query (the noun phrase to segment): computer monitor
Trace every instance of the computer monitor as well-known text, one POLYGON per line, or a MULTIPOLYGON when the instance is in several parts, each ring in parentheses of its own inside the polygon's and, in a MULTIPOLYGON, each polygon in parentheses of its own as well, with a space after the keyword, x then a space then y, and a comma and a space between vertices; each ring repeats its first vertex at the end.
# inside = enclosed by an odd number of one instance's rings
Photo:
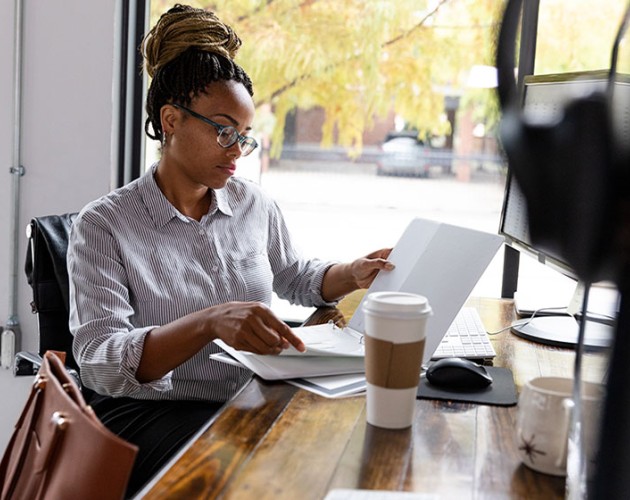
MULTIPOLYGON (((563 257, 533 244, 529 236, 526 201, 515 178, 508 172, 499 232, 504 236, 506 244, 576 281, 576 292, 569 306, 577 304, 578 308, 574 310, 548 310, 539 312, 531 319, 526 318, 515 322, 512 327, 512 332, 522 337, 543 343, 563 347, 572 347, 576 345, 578 336, 578 324, 575 318, 566 313, 575 312, 578 317, 582 314, 580 297, 583 291, 583 287, 576 274, 563 257)), ((545 121, 553 119, 554 114, 561 112, 563 106, 568 100, 592 91, 605 89, 608 81, 608 71, 527 76, 524 80, 523 107, 524 113, 545 121)), ((589 311, 586 315, 588 322, 585 331, 585 348, 606 348, 611 344, 618 301, 616 290, 612 290, 613 294, 607 294, 614 303, 609 306, 610 315, 599 311, 589 311)), ((619 99, 621 112, 617 113, 615 126, 619 130, 628 127, 630 112, 630 81, 620 80, 615 91, 615 99, 619 99)), ((550 308, 558 304, 549 304, 550 308)))

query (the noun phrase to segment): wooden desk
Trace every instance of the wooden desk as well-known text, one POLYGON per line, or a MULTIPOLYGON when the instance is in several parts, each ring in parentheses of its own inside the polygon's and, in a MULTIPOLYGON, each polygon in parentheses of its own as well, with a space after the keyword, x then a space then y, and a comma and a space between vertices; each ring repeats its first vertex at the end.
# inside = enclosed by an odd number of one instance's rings
MULTIPOLYGON (((414 426, 406 430, 383 430, 366 424, 364 396, 336 400, 324 398, 281 382, 265 382, 255 377, 209 424, 145 491, 144 499, 184 498, 308 499, 322 499, 332 488, 349 488, 403 490, 437 494, 442 499, 489 498, 564 499, 564 480, 535 472, 520 464, 513 436, 518 408, 418 400, 414 426)), ((572 351, 541 346, 521 339, 506 331, 491 338, 498 354, 494 364, 512 369, 518 389, 528 379, 541 375, 572 375, 574 355, 572 351)), ((477 307, 488 331, 493 332, 509 324, 514 318, 512 301, 493 299, 473 299, 467 304, 477 307)), ((586 380, 600 380, 604 367, 603 356, 588 354, 584 362, 586 380)), ((314 321, 322 321, 341 315, 357 306, 352 296, 338 307, 316 311, 314 321)))

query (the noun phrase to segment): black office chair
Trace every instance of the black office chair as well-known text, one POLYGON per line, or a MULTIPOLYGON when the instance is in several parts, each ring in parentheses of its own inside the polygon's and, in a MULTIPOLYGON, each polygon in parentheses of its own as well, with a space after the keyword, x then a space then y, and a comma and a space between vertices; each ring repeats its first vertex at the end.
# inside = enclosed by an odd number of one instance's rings
POLYGON ((69 330, 69 289, 66 259, 70 230, 77 213, 68 213, 61 215, 51 215, 33 218, 27 227, 28 244, 25 265, 25 273, 33 292, 32 311, 38 315, 39 335, 38 353, 20 352, 16 354, 15 367, 15 375, 32 375, 41 367, 41 356, 48 350, 66 352, 66 367, 79 381, 78 366, 72 354, 72 343, 73 337, 69 330))

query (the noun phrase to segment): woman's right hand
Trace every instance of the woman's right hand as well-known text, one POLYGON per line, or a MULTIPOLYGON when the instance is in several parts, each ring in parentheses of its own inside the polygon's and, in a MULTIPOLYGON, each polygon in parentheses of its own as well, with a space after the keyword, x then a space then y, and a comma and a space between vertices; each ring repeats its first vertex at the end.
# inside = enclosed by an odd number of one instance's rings
POLYGON ((305 352, 305 347, 301 339, 294 334, 290 327, 276 316, 266 305, 256 302, 230 302, 211 307, 206 310, 206 323, 216 338, 220 339, 233 348, 259 354, 278 354, 291 345, 301 352, 305 352))
POLYGON ((231 302, 215 306, 190 314, 170 323, 156 328, 147 333, 142 356, 136 374, 137 380, 143 383, 158 379, 184 362, 213 340, 220 339, 233 348, 259 354, 277 354, 292 345, 301 352, 306 351, 303 342, 294 334, 289 326, 274 315, 272 311, 262 303, 252 302, 231 302))

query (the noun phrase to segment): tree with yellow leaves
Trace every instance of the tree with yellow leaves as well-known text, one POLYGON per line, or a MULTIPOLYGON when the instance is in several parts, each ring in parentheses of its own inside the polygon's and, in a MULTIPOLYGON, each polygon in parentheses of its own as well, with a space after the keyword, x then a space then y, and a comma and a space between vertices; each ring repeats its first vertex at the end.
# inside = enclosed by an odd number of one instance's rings
MULTIPOLYGON (((465 83, 472 65, 494 65, 495 42, 504 2, 492 0, 194 0, 191 5, 212 10, 223 20, 232 25, 244 42, 236 61, 244 67, 254 81, 256 105, 273 111, 272 150, 272 155, 278 155, 282 144, 286 115, 297 109, 323 108, 325 115, 322 146, 336 143, 356 152, 361 150, 363 133, 371 128, 375 120, 393 112, 421 134, 443 134, 448 123, 444 118, 444 99, 446 95, 459 96, 467 93, 466 106, 482 106, 488 117, 484 120, 491 129, 499 116, 493 89, 470 90, 465 83)), ((176 1, 171 0, 152 0, 152 23, 176 1)), ((546 16, 562 16, 562 1, 554 0, 552 8, 541 12, 546 16)), ((541 67, 553 67, 554 62, 543 52, 541 67)), ((572 31, 580 30, 579 26, 569 26, 572 31)))

